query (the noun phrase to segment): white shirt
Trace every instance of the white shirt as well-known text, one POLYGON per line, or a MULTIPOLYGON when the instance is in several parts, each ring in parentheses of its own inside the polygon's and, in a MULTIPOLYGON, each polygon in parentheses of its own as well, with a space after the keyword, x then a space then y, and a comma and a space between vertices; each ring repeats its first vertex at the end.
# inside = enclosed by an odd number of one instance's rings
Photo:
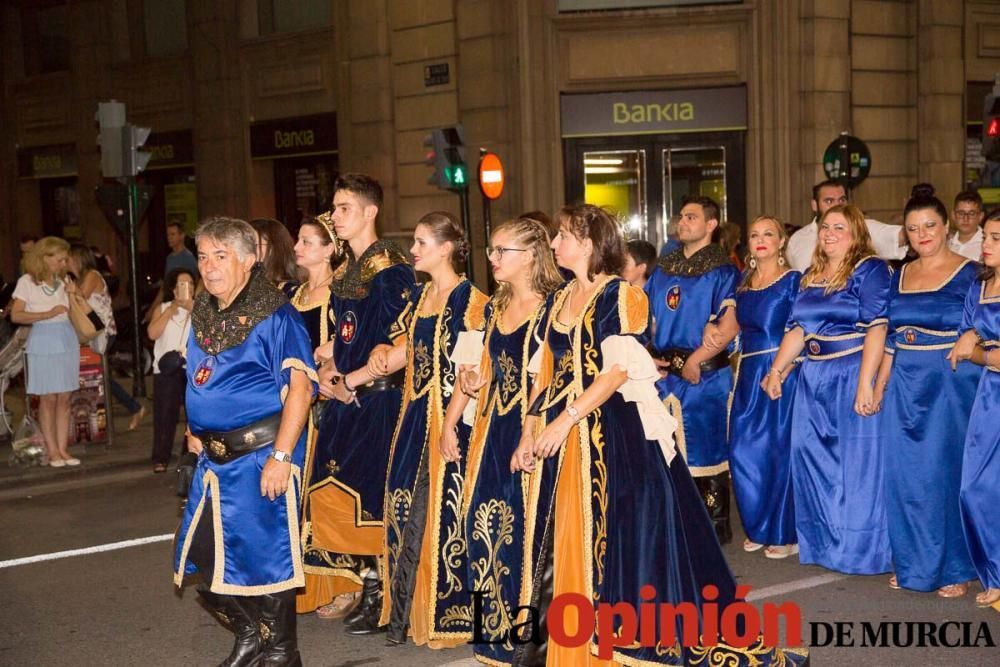
MULTIPOLYGON (((154 356, 153 365, 154 375, 159 373, 159 359, 168 352, 176 350, 186 357, 186 351, 191 322, 190 311, 183 308, 178 308, 177 312, 173 314, 166 324, 162 333, 154 342, 154 356)), ((160 313, 170 307, 171 301, 160 305, 160 313)))
MULTIPOLYGON (((789 238, 786 249, 786 255, 792 269, 802 272, 806 271, 811 265, 813 253, 815 249, 818 237, 818 224, 815 217, 811 222, 802 227, 789 238)), ((899 245, 900 226, 888 224, 872 219, 865 219, 877 255, 882 259, 891 260, 903 259, 906 255, 908 247, 899 245)))
POLYGON ((982 247, 984 236, 983 230, 979 227, 975 233, 969 240, 963 243, 959 241, 959 235, 957 231, 949 240, 949 246, 951 250, 967 258, 977 262, 981 261, 982 253, 982 247))
MULTIPOLYGON (((46 312, 57 306, 69 307, 68 295, 65 290, 65 283, 60 279, 56 281, 55 289, 50 288, 47 284, 37 284, 30 275, 26 274, 20 277, 11 298, 17 298, 25 303, 25 311, 29 313, 41 313, 46 312)), ((62 313, 54 317, 38 321, 51 323, 69 321, 68 313, 62 313)))

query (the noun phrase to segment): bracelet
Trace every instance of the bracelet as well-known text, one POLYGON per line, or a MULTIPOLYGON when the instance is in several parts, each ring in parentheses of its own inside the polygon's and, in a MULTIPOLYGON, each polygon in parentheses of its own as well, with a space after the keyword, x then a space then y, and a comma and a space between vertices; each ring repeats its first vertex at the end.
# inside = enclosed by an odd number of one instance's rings
POLYGON ((344 386, 347 391, 351 393, 356 393, 356 391, 349 383, 347 377, 347 375, 343 375, 343 380, 344 386))
POLYGON ((773 374, 777 374, 780 376, 783 372, 783 370, 776 368, 778 367, 772 366, 768 373, 769 375, 773 374))

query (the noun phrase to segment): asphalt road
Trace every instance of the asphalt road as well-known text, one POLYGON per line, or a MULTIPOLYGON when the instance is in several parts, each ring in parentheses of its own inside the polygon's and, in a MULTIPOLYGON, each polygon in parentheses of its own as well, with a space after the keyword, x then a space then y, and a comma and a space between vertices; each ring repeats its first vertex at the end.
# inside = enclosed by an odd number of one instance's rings
MULTIPOLYGON (((196 603, 193 589, 179 595, 171 585, 171 543, 162 541, 116 550, 12 566, 5 561, 173 533, 177 523, 179 506, 172 489, 172 476, 109 476, 83 488, 24 489, 22 497, 5 499, 0 505, 0 665, 60 666, 101 665, 213 665, 228 653, 231 637, 196 603)), ((760 554, 743 554, 740 535, 727 549, 731 566, 741 582, 752 585, 756 603, 793 601, 801 607, 806 642, 810 642, 810 622, 854 622, 852 639, 860 644, 863 621, 969 622, 974 639, 984 623, 994 642, 1000 643, 1000 616, 995 611, 975 609, 972 598, 979 584, 962 600, 941 600, 935 595, 888 590, 885 577, 844 577, 818 568, 799 565, 795 560, 769 561, 760 554)), ((357 667, 367 665, 421 667, 425 665, 472 664, 468 648, 439 652, 409 646, 386 647, 381 637, 354 638, 343 634, 338 624, 309 615, 300 617, 299 637, 306 665, 357 667)), ((997 648, 855 648, 811 648, 812 665, 997 665, 997 648)), ((954 625, 948 639, 961 637, 954 625)))

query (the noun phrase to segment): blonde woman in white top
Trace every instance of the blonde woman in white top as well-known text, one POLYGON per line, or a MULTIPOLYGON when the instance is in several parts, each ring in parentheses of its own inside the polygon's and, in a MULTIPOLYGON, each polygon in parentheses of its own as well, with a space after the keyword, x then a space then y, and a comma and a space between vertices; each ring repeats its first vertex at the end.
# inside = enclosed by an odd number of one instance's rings
POLYGON ((34 244, 24 259, 25 274, 19 279, 12 296, 11 321, 16 324, 33 326, 27 342, 27 393, 39 396, 39 422, 52 467, 75 466, 81 461, 68 453, 70 410, 70 394, 79 387, 79 346, 77 337, 68 317, 68 292, 76 292, 76 285, 65 280, 69 247, 68 242, 56 237, 45 237, 34 244))

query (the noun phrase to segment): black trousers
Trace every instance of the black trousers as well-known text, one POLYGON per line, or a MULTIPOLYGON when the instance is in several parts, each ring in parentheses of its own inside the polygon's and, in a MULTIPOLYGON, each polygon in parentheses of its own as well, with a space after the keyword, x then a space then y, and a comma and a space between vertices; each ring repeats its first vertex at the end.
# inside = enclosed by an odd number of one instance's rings
POLYGON ((166 374, 162 373, 154 373, 153 386, 153 423, 154 429, 153 438, 152 461, 158 464, 169 464, 172 455, 180 413, 184 400, 186 388, 186 376, 184 372, 166 374))

